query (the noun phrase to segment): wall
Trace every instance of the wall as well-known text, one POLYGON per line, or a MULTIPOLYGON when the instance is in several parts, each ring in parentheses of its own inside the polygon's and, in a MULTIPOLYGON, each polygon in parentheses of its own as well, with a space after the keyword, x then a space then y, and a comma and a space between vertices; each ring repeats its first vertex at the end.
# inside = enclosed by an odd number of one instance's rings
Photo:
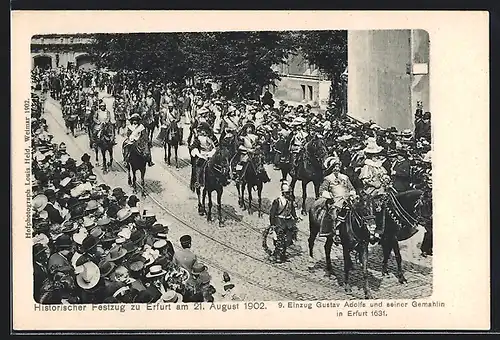
MULTIPOLYGON (((424 111, 431 111, 430 104, 430 94, 429 83, 430 71, 426 74, 414 74, 413 77, 411 86, 412 98, 411 107, 412 105, 412 112, 415 112, 417 107, 417 101, 422 101, 424 111)), ((412 60, 413 64, 425 64, 428 66, 430 63, 429 54, 430 47, 429 36, 427 32, 423 30, 413 30, 412 35, 412 60)))
POLYGON ((408 64, 410 60, 410 30, 373 30, 369 31, 348 31, 348 114, 362 121, 372 120, 383 127, 394 126, 401 130, 413 127, 413 115, 411 111, 411 102, 410 87, 411 77, 406 73, 408 64))

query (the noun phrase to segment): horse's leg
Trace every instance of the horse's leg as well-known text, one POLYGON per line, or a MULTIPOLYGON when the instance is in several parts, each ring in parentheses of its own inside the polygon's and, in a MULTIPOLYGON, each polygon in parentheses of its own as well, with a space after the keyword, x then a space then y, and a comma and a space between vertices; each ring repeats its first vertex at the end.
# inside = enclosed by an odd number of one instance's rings
POLYGON ((312 259, 314 256, 313 252, 315 240, 320 229, 317 223, 313 222, 311 216, 310 216, 309 220, 309 224, 310 234, 308 240, 309 251, 309 255, 312 259))
POLYGON ((198 186, 195 190, 197 195, 198 201, 198 212, 200 216, 203 216, 204 214, 203 207, 201 201, 201 190, 198 186))
POLYGON ((175 159, 176 165, 176 169, 180 168, 179 167, 178 160, 178 144, 175 144, 174 147, 175 159))
POLYGON ((387 276, 389 275, 388 268, 388 261, 390 257, 392 251, 392 247, 391 242, 387 239, 382 239, 380 243, 381 243, 382 248, 383 252, 382 274, 383 276, 387 276))
POLYGON ((202 210, 205 215, 206 212, 206 208, 205 210, 206 204, 205 206, 206 201, 207 189, 204 187, 202 190, 202 210))
POLYGON ((401 284, 407 282, 407 280, 404 275, 402 267, 402 257, 400 251, 399 243, 396 237, 394 237, 392 241, 393 245, 392 244, 392 248, 394 251, 397 264, 397 271, 398 269, 397 275, 398 279, 401 284))
POLYGON ((109 151, 110 159, 109 163, 109 167, 110 169, 113 163, 113 147, 110 147, 108 151, 109 151))
POLYGON ((170 144, 168 142, 167 147, 167 164, 170 165, 171 165, 171 148, 172 148, 170 144))
POLYGON ((318 199, 320 194, 319 191, 321 183, 318 181, 316 180, 312 183, 314 184, 315 194, 316 199, 318 199))
POLYGON ((167 163, 167 151, 168 145, 166 141, 163 142, 164 156, 164 162, 167 163))
POLYGON ((103 162, 102 165, 103 173, 107 173, 107 163, 105 150, 103 145, 100 149, 102 157, 103 162))
POLYGON ((341 247, 343 248, 344 266, 344 288, 347 293, 351 293, 353 291, 352 290, 349 283, 349 272, 350 270, 353 266, 351 258, 349 249, 345 244, 341 247))
POLYGON ((217 211, 218 215, 219 227, 222 227, 224 223, 223 219, 222 218, 222 210, 221 201, 223 192, 223 188, 222 187, 216 191, 217 197, 217 211))
POLYGON ((240 183, 236 182, 236 184, 235 184, 237 189, 238 195, 238 203, 239 207, 242 207, 242 201, 243 201, 240 187, 240 183))
POLYGON ((134 194, 137 193, 137 185, 136 181, 137 183, 136 173, 136 169, 132 169, 132 175, 133 179, 132 177, 133 185, 133 192, 134 194))
POLYGON ((247 182, 248 200, 248 212, 250 216, 252 213, 252 187, 250 183, 251 182, 247 182))
POLYGON ((144 166, 144 167, 140 169, 141 179, 142 193, 142 197, 145 197, 146 195, 145 190, 145 178, 146 166, 144 166))
POLYGON ((99 150, 98 152, 98 147, 94 145, 94 149, 96 160, 96 165, 98 166, 100 165, 99 160, 98 154, 99 150))
POLYGON ((193 159, 191 159, 191 171, 190 188, 192 192, 196 192, 195 191, 197 192, 195 186, 195 179, 196 175, 195 166, 196 166, 193 159))
POLYGON ((286 179, 288 175, 288 174, 285 168, 283 167, 281 168, 282 178, 280 179, 285 180, 286 180, 286 179))
POLYGON ((244 198, 244 195, 246 183, 243 180, 240 185, 241 185, 241 204, 242 210, 246 210, 246 206, 244 198))
POLYGON ((257 189, 258 199, 258 217, 262 217, 262 194, 263 184, 260 182, 258 185, 258 191, 257 189))
POLYGON ((294 202, 295 200, 295 195, 294 191, 297 180, 296 178, 292 177, 292 179, 290 183, 290 187, 292 195, 292 198, 294 202))
POLYGON ((302 215, 306 215, 306 205, 307 191, 306 193, 307 187, 307 181, 303 180, 302 183, 302 204, 301 213, 302 215))
POLYGON ((212 215, 211 215, 213 203, 212 200, 212 191, 208 192, 207 191, 208 197, 208 208, 207 217, 207 221, 210 222, 212 221, 212 215))
POLYGON ((363 287, 365 298, 366 299, 371 299, 372 295, 369 288, 368 281, 368 244, 363 244, 360 253, 362 267, 363 275, 363 287))
POLYGON ((331 254, 333 243, 333 237, 330 236, 326 238, 326 239, 324 247, 325 253, 326 263, 326 267, 328 274, 332 272, 333 268, 332 267, 331 258, 331 254))
POLYGON ((127 163, 128 178, 128 182, 129 186, 132 186, 133 182, 132 184, 131 171, 131 167, 130 163, 127 163))

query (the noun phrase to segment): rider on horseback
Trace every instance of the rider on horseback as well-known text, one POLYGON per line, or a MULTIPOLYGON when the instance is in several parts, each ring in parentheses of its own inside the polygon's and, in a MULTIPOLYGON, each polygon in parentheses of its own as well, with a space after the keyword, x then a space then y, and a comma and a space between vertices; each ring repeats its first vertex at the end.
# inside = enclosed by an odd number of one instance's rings
POLYGON ((130 153, 129 148, 137 142, 141 144, 139 148, 142 152, 147 161, 149 166, 153 166, 151 151, 145 127, 141 122, 141 117, 137 114, 132 114, 129 120, 130 124, 128 127, 127 134, 127 138, 124 142, 124 152, 127 152, 127 154, 124 158, 126 162, 130 153))
MULTIPOLYGON (((341 243, 339 230, 338 226, 344 221, 349 207, 349 203, 357 198, 356 192, 349 178, 344 174, 340 173, 341 163, 339 157, 328 157, 324 163, 325 173, 328 174, 325 178, 320 190, 325 193, 321 196, 327 199, 326 204, 332 204, 334 211, 334 224, 333 228, 334 238, 334 243, 338 245, 341 243)), ((325 226, 322 226, 319 236, 330 236, 333 231, 324 229, 325 226)))
POLYGON ((290 146, 290 150, 292 157, 292 164, 295 169, 298 165, 299 156, 302 152, 308 136, 308 133, 304 129, 304 125, 306 121, 303 117, 297 117, 292 121, 291 125, 295 127, 295 131, 293 133, 291 140, 290 146))
MULTIPOLYGON (((95 136, 97 139, 101 138, 101 134, 103 130, 105 124, 114 124, 111 118, 111 115, 109 111, 106 107, 106 105, 102 99, 98 106, 98 109, 95 113, 94 118, 93 116, 94 130, 95 136)), ((116 145, 115 138, 115 132, 113 127, 112 132, 112 137, 111 141, 113 145, 116 145)))
MULTIPOLYGON (((367 145, 363 151, 367 158, 366 159, 362 168, 361 169, 359 177, 363 184, 362 192, 370 198, 373 211, 377 214, 381 212, 382 210, 383 199, 387 188, 391 181, 389 176, 386 170, 383 166, 385 159, 381 154, 383 147, 379 146, 374 138, 370 137, 367 141, 367 145)), ((380 234, 383 230, 384 227, 380 219, 376 219, 377 223, 377 227, 374 231, 370 231, 373 235, 373 241, 380 239, 380 234)))
POLYGON ((209 126, 207 122, 201 122, 198 126, 197 130, 197 135, 194 140, 190 147, 190 153, 192 157, 196 159, 196 170, 197 186, 204 186, 203 179, 201 175, 201 171, 204 167, 209 159, 215 154, 216 148, 218 146, 218 142, 209 126))
POLYGON ((236 181, 240 182, 244 174, 244 170, 249 160, 251 160, 254 162, 255 170, 257 174, 261 179, 264 184, 270 181, 270 179, 267 174, 263 165, 260 152, 260 146, 258 142, 259 138, 256 134, 256 129, 253 123, 249 122, 242 127, 241 134, 240 138, 241 144, 238 149, 240 155, 238 164, 236 168, 237 177, 236 181))

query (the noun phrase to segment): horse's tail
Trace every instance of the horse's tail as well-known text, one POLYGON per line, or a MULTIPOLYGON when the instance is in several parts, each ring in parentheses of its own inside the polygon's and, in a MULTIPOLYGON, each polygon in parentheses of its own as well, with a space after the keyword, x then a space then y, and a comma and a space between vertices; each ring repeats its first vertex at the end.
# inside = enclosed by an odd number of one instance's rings
POLYGON ((265 252, 270 256, 271 256, 273 252, 271 250, 268 246, 267 243, 267 239, 271 230, 271 226, 269 226, 265 228, 262 233, 262 246, 265 252))

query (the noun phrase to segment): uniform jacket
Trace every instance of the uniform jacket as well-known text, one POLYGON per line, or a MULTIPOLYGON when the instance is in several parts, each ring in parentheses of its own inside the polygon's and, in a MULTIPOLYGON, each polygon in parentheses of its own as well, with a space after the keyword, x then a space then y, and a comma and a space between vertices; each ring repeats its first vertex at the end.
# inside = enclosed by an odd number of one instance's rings
POLYGON ((297 218, 295 207, 294 203, 290 200, 288 200, 282 196, 280 196, 273 201, 270 212, 270 225, 275 226, 277 225, 279 219, 283 218, 286 219, 297 218))

